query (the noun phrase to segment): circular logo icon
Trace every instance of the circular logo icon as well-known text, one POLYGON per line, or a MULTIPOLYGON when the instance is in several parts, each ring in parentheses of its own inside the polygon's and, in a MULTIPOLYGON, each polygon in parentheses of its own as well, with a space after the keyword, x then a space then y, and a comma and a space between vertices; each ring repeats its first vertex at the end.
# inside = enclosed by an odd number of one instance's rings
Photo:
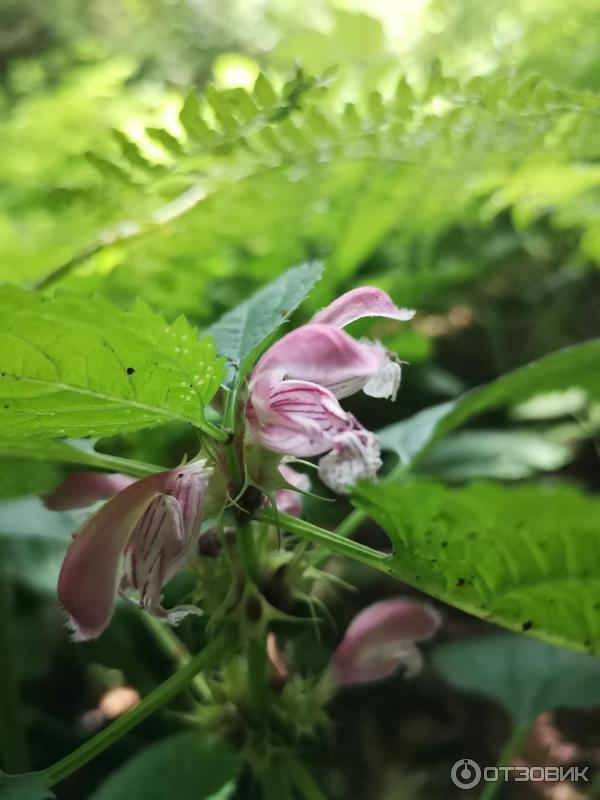
POLYGON ((471 759, 460 759, 452 765, 451 774, 451 779, 453 784, 457 787, 463 789, 469 789, 477 786, 481 779, 482 771, 479 765, 471 759))

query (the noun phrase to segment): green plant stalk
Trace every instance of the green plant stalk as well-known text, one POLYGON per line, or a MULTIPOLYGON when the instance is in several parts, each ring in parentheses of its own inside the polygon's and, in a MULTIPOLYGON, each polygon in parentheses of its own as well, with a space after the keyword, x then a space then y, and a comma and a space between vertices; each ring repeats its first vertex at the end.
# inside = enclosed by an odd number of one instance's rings
MULTIPOLYGON (((179 667, 183 666, 191 660, 192 656, 187 648, 174 632, 172 628, 168 625, 149 614, 140 614, 140 618, 145 622, 147 627, 151 632, 164 653, 179 667)), ((190 684, 191 688, 198 699, 211 699, 211 692, 204 678, 201 674, 196 674, 190 684)))
POLYGON ((28 754, 25 730, 21 714, 19 691, 14 655, 14 644, 11 608, 11 584, 3 564, 3 555, 0 551, 0 722, 0 743, 2 747, 2 763, 5 771, 21 772, 28 770, 28 754))
POLYGON ((348 537, 369 517, 366 513, 360 509, 356 509, 349 513, 335 529, 336 534, 343 537, 348 537))
POLYGON ((281 512, 266 509, 257 514, 256 518, 269 524, 283 528, 299 536, 322 546, 330 551, 341 555, 345 555, 368 566, 387 572, 390 557, 384 553, 380 553, 366 546, 351 540, 335 532, 326 530, 300 519, 281 512))
POLYGON ((262 728, 267 727, 270 702, 270 689, 268 681, 268 670, 265 635, 249 636, 246 643, 246 653, 249 685, 252 705, 257 719, 262 728))
POLYGON ((233 651, 234 643, 231 635, 223 634, 220 638, 213 640, 199 653, 194 656, 166 681, 152 691, 137 705, 130 711, 118 719, 93 738, 59 761, 41 772, 51 786, 61 781, 83 766, 102 752, 175 696, 202 670, 217 664, 233 651))
POLYGON ((286 756, 286 765, 290 781, 299 794, 306 800, 327 800, 326 796, 319 787, 312 776, 299 759, 289 752, 286 756))
MULTIPOLYGON (((510 766, 512 762, 518 754, 522 746, 524 740, 530 728, 530 723, 526 723, 514 726, 510 737, 502 750, 496 766, 510 766)), ((493 800, 496 796, 504 782, 504 772, 502 778, 494 782, 486 783, 481 794, 480 800, 493 800)))

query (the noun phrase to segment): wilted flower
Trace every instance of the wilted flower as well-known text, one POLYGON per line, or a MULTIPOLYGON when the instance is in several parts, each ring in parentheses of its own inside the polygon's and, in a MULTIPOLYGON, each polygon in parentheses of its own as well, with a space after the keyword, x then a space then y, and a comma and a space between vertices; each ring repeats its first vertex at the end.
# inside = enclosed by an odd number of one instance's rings
POLYGON ((348 685, 372 682, 388 677, 400 666, 404 666, 406 676, 414 675, 422 667, 422 655, 414 643, 432 637, 442 622, 439 613, 430 605, 416 601, 403 599, 378 602, 368 607, 355 617, 348 628, 342 641, 335 651, 330 664, 330 671, 336 684, 348 685))
POLYGON ((123 474, 117 473, 75 472, 66 477, 56 488, 42 498, 45 505, 49 510, 60 511, 87 507, 100 500, 107 499, 133 483, 135 479, 123 474))
POLYGON ((105 629, 111 618, 117 593, 123 594, 131 589, 139 592, 139 604, 153 615, 175 624, 188 613, 200 613, 195 606, 180 606, 168 611, 161 606, 161 588, 180 568, 190 552, 203 514, 211 471, 203 460, 147 477, 132 483, 113 497, 85 523, 70 545, 59 576, 58 593, 60 601, 68 613, 77 639, 95 638, 105 629))
MULTIPOLYGON (((295 516, 301 516, 302 512, 302 496, 298 492, 288 488, 277 489, 275 493, 275 501, 277 509, 282 512, 295 516)), ((297 471, 287 464, 280 464, 279 471, 284 479, 291 485, 304 492, 309 491, 311 485, 310 478, 305 474, 297 471)))
POLYGON ((342 327, 362 317, 379 316, 400 320, 409 320, 415 312, 397 308, 383 291, 373 288, 363 288, 348 292, 316 315, 311 322, 293 331, 274 344, 259 360, 252 374, 246 412, 252 438, 264 447, 285 454, 307 457, 328 453, 320 460, 319 473, 323 482, 336 492, 344 492, 357 478, 374 476, 381 463, 379 446, 375 435, 363 428, 354 417, 341 407, 339 400, 362 390, 369 396, 395 398, 400 383, 401 363, 378 342, 357 341, 343 331, 342 327))

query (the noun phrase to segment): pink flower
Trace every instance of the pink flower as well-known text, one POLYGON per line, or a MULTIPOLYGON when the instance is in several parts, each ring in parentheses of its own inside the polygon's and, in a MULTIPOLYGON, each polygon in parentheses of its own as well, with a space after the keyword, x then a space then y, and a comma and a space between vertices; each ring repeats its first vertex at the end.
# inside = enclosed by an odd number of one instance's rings
POLYGON ((69 615, 76 639, 96 638, 106 628, 112 616, 116 595, 132 590, 139 592, 139 605, 155 616, 176 625, 188 613, 200 613, 196 606, 181 606, 168 611, 161 606, 161 590, 164 585, 182 566, 192 548, 203 513, 211 471, 204 460, 134 481, 113 497, 83 525, 70 546, 61 569, 58 585, 59 600, 69 615))
POLYGON ((356 419, 341 407, 339 400, 362 390, 369 396, 395 399, 400 384, 401 370, 399 362, 378 342, 357 341, 343 331, 342 327, 362 317, 379 316, 400 320, 409 320, 415 312, 396 307, 386 293, 374 288, 363 288, 348 292, 316 315, 311 322, 286 335, 269 349, 258 362, 251 376, 246 414, 251 435, 258 444, 276 452, 304 457, 326 454, 319 462, 319 473, 323 482, 336 492, 345 492, 356 479, 375 476, 381 463, 379 446, 375 436, 360 425, 356 419))
POLYGON ((42 498, 47 508, 54 511, 60 511, 86 507, 100 500, 109 498, 134 482, 134 478, 118 473, 76 472, 69 475, 53 490, 42 498))
POLYGON ((335 651, 330 664, 330 669, 336 683, 340 686, 372 682, 388 677, 400 666, 404 666, 406 676, 414 675, 422 667, 422 657, 415 643, 433 636, 442 621, 438 613, 432 606, 416 601, 403 599, 378 602, 365 609, 351 622, 342 641, 335 651))
MULTIPOLYGON (((290 488, 282 488, 275 491, 275 501, 277 509, 282 512, 295 516, 300 517, 302 513, 302 496, 297 492, 290 488)), ((291 485, 304 492, 309 491, 311 485, 310 478, 305 474, 297 471, 287 464, 280 464, 279 471, 284 479, 291 485)))

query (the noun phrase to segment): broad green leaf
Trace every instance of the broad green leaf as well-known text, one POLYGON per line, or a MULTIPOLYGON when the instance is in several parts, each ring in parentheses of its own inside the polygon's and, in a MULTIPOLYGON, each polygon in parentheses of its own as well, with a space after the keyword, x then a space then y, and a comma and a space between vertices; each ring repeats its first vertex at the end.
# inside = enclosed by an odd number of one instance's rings
POLYGON ((181 317, 169 326, 161 316, 139 302, 130 313, 121 311, 100 298, 88 299, 75 295, 62 293, 53 298, 5 285, 0 291, 0 437, 107 435, 154 426, 174 419, 188 422, 201 428, 210 429, 204 415, 204 408, 217 390, 224 374, 222 363, 216 357, 213 343, 207 338, 198 341, 197 332, 181 317))
POLYGON ((0 550, 7 575, 34 590, 54 593, 61 564, 72 535, 81 525, 89 515, 89 510, 82 510, 59 512, 52 512, 46 509, 39 497, 24 497, 17 500, 0 502, 0 550))
POLYGON ((408 419, 383 429, 377 433, 383 448, 395 451, 403 463, 410 463, 425 449, 476 414, 503 405, 520 403, 536 394, 576 387, 588 392, 592 397, 600 397, 600 339, 595 339, 554 353, 504 376, 487 385, 471 390, 457 399, 428 408, 408 419))
POLYGON ((542 434, 528 431, 473 430, 458 433, 448 437, 437 444, 418 463, 416 471, 434 475, 448 481, 463 481, 480 477, 485 477, 506 480, 517 480, 529 477, 537 472, 558 470, 572 458, 572 448, 565 444, 552 441, 542 434))
POLYGON ((0 771, 0 796, 1 800, 51 800, 57 796, 50 789, 48 785, 48 779, 41 773, 37 773, 33 772, 20 775, 8 775, 0 771))
POLYGON ((124 472, 136 476, 142 476, 162 471, 160 466, 103 453, 95 450, 96 439, 66 439, 0 438, 0 456, 8 459, 35 460, 95 467, 107 470, 124 472))
POLYGON ((219 354, 225 356, 236 367, 240 367, 259 345, 283 323, 304 299, 321 276, 323 266, 318 262, 307 262, 291 269, 253 295, 247 300, 227 313, 208 329, 207 333, 213 337, 219 354))
POLYGON ((442 645, 434 651, 433 662, 444 678, 454 687, 493 699, 502 704, 517 724, 529 724, 541 713, 559 708, 591 708, 600 706, 600 659, 521 636, 502 634, 474 638, 442 645))
POLYGON ((404 483, 388 481, 377 484, 362 484, 355 491, 355 503, 381 525, 391 539, 394 551, 382 568, 404 581, 450 604, 515 631, 524 631, 551 642, 596 653, 600 652, 600 578, 597 567, 600 550, 600 500, 585 496, 575 489, 556 485, 507 487, 490 483, 480 483, 457 489, 450 489, 431 482, 404 483))
POLYGON ((142 797, 146 800, 164 800, 172 797, 181 800, 207 800, 225 787, 236 776, 237 764, 234 754, 224 748, 202 742, 201 732, 195 731, 168 737, 144 748, 108 778, 92 796, 91 800, 130 800, 134 797, 142 797))
POLYGON ((48 491, 58 484, 61 478, 61 470, 54 464, 46 461, 23 458, 3 458, 0 450, 0 498, 4 499, 34 494, 42 494, 48 491))

